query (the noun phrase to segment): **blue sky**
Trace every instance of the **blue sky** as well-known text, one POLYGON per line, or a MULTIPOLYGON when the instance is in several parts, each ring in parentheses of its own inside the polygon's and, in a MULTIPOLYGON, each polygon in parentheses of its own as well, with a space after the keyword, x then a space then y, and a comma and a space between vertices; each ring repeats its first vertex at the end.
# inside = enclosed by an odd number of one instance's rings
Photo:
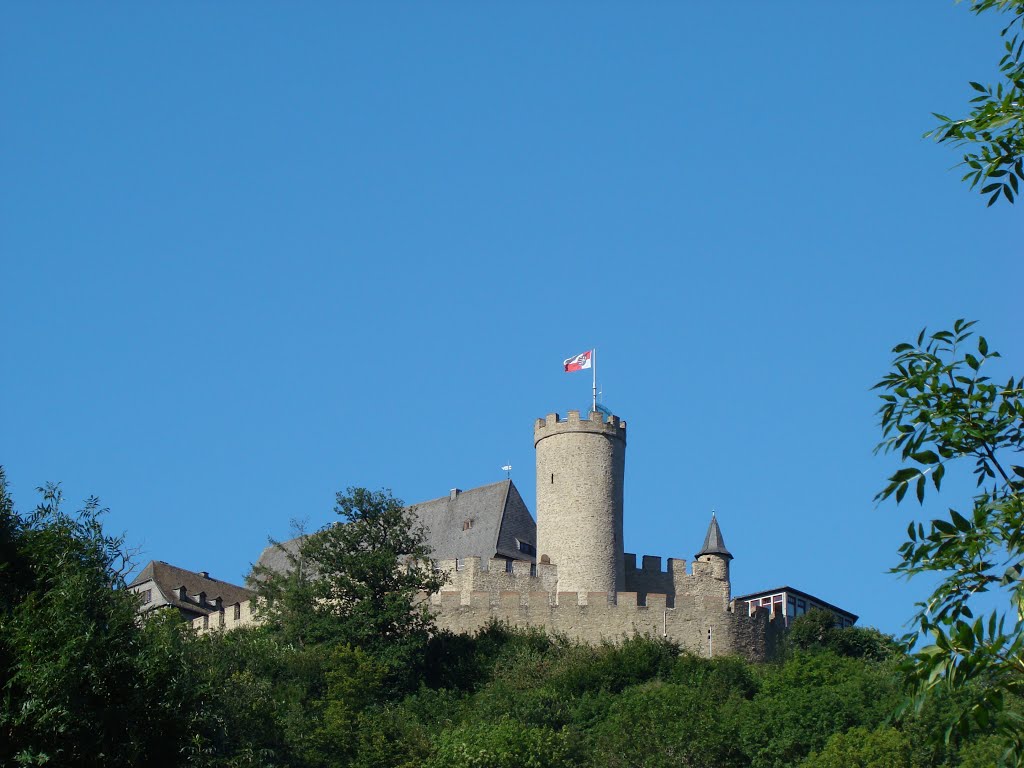
POLYGON ((328 523, 335 491, 353 485, 390 488, 409 503, 499 480, 506 462, 529 507, 534 508, 533 419, 588 405, 590 375, 561 373, 562 359, 596 345, 605 404, 628 421, 626 546, 633 553, 692 558, 715 509, 732 552, 735 593, 787 583, 859 613, 864 623, 898 633, 925 586, 887 576, 912 514, 926 519, 966 500, 971 485, 956 483, 923 509, 871 502, 894 464, 871 454, 878 437, 872 384, 886 371, 891 346, 928 327, 972 317, 1006 359, 997 376, 1024 373, 1019 290, 1023 263, 1020 207, 994 206, 959 183, 956 152, 921 138, 934 111, 959 115, 971 94, 966 81, 991 79, 1000 54, 999 17, 973 17, 964 3, 784 3, 254 4, 6 4, 0 11, 0 362, 0 455, 20 509, 34 505, 36 485, 59 480, 73 502, 96 493, 110 509, 106 524, 151 557, 239 581, 270 536, 287 537, 291 518, 328 523))

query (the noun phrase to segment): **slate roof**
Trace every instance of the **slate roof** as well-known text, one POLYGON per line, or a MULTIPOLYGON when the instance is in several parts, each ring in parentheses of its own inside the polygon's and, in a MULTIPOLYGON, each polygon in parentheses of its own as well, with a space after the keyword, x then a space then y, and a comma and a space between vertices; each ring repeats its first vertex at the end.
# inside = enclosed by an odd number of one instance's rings
POLYGON ((453 499, 450 495, 413 505, 413 511, 426 529, 428 543, 436 559, 479 557, 486 559, 494 557, 497 552, 498 539, 506 508, 510 490, 514 488, 510 479, 496 483, 458 492, 453 499), (471 520, 471 527, 464 531, 464 524, 471 520))
MULTIPOLYGON (((497 555, 527 560, 534 559, 516 547, 516 539, 536 545, 536 524, 511 480, 502 481, 411 505, 411 509, 425 528, 427 545, 431 548, 433 559, 456 559, 470 557, 480 557, 485 560, 497 555)), ((266 547, 255 564, 279 572, 290 570, 291 564, 282 547, 293 553, 297 552, 301 537, 266 547)))
POLYGON ((713 554, 723 556, 731 560, 733 556, 726 547, 724 541, 718 522, 713 512, 711 521, 701 551, 697 553, 696 558, 704 555, 713 554))
POLYGON ((139 586, 146 582, 153 581, 169 604, 189 613, 208 614, 216 610, 212 604, 219 596, 225 606, 246 601, 256 595, 253 591, 237 585, 174 566, 162 561, 153 560, 149 562, 135 579, 129 584, 129 588, 139 586), (188 596, 194 599, 180 600, 178 590, 182 586, 186 588, 188 596), (208 606, 198 603, 198 594, 205 591, 208 606))

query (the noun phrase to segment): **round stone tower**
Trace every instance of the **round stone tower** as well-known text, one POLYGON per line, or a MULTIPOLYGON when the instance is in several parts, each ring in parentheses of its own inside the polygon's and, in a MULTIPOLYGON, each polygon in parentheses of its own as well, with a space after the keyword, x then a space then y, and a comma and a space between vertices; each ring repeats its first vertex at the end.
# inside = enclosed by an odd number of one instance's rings
POLYGON ((564 421, 556 413, 536 421, 534 432, 537 479, 537 555, 539 563, 548 560, 557 567, 559 592, 618 592, 624 587, 623 536, 623 495, 626 423, 615 416, 606 417, 596 410, 581 420, 579 411, 570 411, 564 421))

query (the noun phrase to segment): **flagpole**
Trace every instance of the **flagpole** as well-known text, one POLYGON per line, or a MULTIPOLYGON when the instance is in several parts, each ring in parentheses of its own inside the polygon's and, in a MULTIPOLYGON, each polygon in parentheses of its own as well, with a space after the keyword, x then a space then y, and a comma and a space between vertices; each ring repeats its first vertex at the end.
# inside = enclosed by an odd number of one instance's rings
POLYGON ((592 353, 593 363, 593 406, 592 411, 597 412, 597 403, 596 366, 596 348, 594 348, 592 353))

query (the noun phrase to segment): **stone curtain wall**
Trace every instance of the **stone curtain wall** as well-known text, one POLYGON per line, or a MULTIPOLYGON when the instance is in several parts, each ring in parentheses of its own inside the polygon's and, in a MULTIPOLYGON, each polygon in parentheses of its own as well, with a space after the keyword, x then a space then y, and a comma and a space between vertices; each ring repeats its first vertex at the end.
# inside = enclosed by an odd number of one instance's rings
MULTIPOLYGON (((716 563, 693 562, 694 573, 688 575, 684 559, 668 559, 668 571, 661 571, 659 557, 643 557, 644 568, 626 568, 626 584, 643 588, 620 593, 559 591, 558 566, 538 563, 535 576, 530 575, 530 563, 515 563, 509 573, 504 559, 492 559, 484 565, 479 558, 441 561, 440 568, 449 573, 449 583, 443 591, 429 598, 439 627, 456 632, 474 632, 494 619, 518 627, 540 627, 586 643, 613 642, 638 634, 665 637, 700 655, 709 655, 708 631, 711 631, 710 654, 715 655, 738 654, 755 661, 770 658, 785 624, 779 617, 772 621, 767 610, 748 617, 745 605, 737 610, 730 600, 730 583, 718 577, 721 573, 716 563)), ((626 555, 626 563, 635 562, 635 556, 626 555)))
POLYGON ((495 603, 491 593, 476 590, 465 603, 459 592, 442 592, 431 600, 438 626, 457 632, 473 633, 495 620, 520 628, 537 627, 586 643, 617 642, 637 634, 666 638, 701 656, 740 655, 753 661, 765 661, 774 653, 778 635, 785 629, 779 619, 771 620, 767 611, 758 611, 752 616, 730 610, 707 611, 699 609, 697 603, 669 608, 665 595, 648 594, 646 606, 638 604, 635 593, 620 592, 616 604, 610 603, 607 593, 557 593, 557 604, 552 604, 550 593, 539 591, 524 595, 518 592, 502 592, 495 603))

